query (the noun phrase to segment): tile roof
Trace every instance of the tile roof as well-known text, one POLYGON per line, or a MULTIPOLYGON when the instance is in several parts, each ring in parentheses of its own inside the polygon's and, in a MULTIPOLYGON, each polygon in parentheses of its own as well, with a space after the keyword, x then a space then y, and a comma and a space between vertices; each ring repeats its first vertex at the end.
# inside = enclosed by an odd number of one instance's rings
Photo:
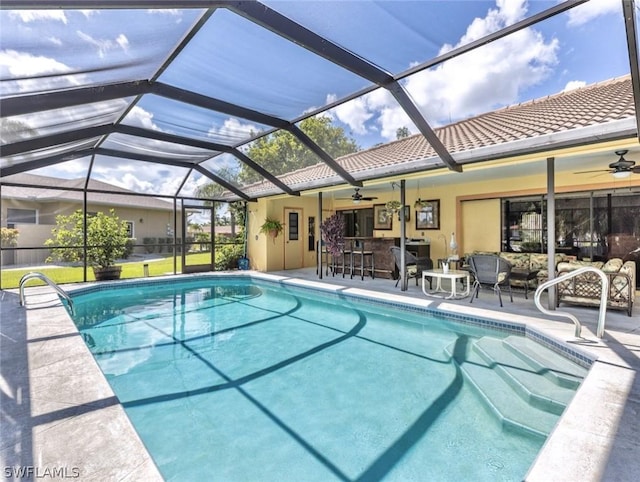
MULTIPOLYGON (((525 102, 463 120, 435 129, 438 136, 455 159, 457 154, 464 152, 472 155, 474 150, 527 139, 540 140, 540 145, 551 147, 541 136, 593 126, 635 117, 635 110, 630 74, 580 88, 525 102)), ((378 170, 381 176, 445 167, 422 134, 418 134, 341 157, 335 160, 357 179, 371 178, 371 171, 378 170)), ((319 163, 278 177, 285 183, 296 190, 340 184, 345 182, 323 163, 319 163)), ((246 193, 253 196, 269 194, 279 194, 280 190, 268 181, 244 188, 246 193)))
MULTIPOLYGON (((3 184, 2 191, 2 199, 17 199, 41 202, 52 202, 64 200, 69 201, 82 202, 85 178, 63 179, 26 173, 21 173, 6 177, 5 181, 13 184, 3 184)), ((88 196, 91 203, 115 206, 131 206, 148 209, 173 210, 173 203, 151 196, 141 196, 129 190, 96 180, 90 180, 88 190, 105 191, 107 192, 90 192, 88 196)))

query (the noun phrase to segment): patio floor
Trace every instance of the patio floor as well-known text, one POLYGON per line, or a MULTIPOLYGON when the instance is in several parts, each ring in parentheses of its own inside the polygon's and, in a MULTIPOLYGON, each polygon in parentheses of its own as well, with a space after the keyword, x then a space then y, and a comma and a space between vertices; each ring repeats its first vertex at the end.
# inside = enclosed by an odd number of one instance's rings
MULTIPOLYGON (((28 288, 27 308, 20 307, 17 290, 0 291, 0 414, 3 428, 0 438, 0 459, 5 470, 22 471, 31 477, 53 475, 52 480, 75 476, 79 480, 163 480, 65 310, 48 288, 28 288)), ((583 343, 572 345, 598 358, 526 478, 531 481, 635 481, 640 470, 640 433, 637 429, 640 418, 640 310, 637 305, 631 318, 622 311, 607 311, 605 339, 595 338, 598 309, 561 306, 562 310, 572 312, 583 324, 583 343)), ((304 285, 327 283, 347 292, 359 293, 364 290, 388 300, 396 298, 440 310, 522 322, 560 341, 574 340, 574 325, 562 319, 550 321, 535 308, 532 293, 526 301, 522 292, 514 292, 513 303, 503 294, 504 307, 500 308, 496 294, 485 290, 470 304, 469 298, 453 301, 428 299, 412 281, 405 293, 396 287, 393 280, 325 276, 321 281, 313 268, 263 273, 246 272, 254 275, 304 285)))

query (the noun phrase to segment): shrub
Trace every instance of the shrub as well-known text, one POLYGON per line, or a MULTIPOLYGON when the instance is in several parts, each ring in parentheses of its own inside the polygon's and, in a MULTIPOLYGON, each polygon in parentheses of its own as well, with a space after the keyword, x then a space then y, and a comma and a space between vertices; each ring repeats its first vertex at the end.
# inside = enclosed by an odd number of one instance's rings
MULTIPOLYGON (((95 215, 87 218, 87 231, 86 235, 87 251, 87 263, 95 267, 104 268, 114 265, 116 260, 125 256, 127 251, 128 233, 127 221, 120 221, 112 208, 109 213, 99 212, 95 215)), ((57 226, 52 229, 52 237, 45 242, 45 246, 52 247, 51 255, 47 258, 47 262, 58 261, 75 262, 84 260, 84 217, 81 209, 68 216, 60 215, 56 217, 57 226)))
POLYGON ((146 237, 144 238, 143 239, 143 244, 147 253, 150 254, 155 252, 156 250, 157 238, 155 237, 146 237))
POLYGON ((218 246, 216 247, 215 258, 215 270, 227 270, 236 269, 238 266, 238 261, 243 255, 243 245, 239 244, 227 244, 229 245, 218 246))
POLYGON ((123 255, 123 259, 127 259, 133 254, 134 246, 135 248, 136 239, 134 238, 128 238, 125 245, 125 251, 123 255))
POLYGON ((0 230, 0 240, 2 247, 13 247, 17 246, 17 242, 19 233, 17 229, 12 228, 8 228, 2 227, 0 230))

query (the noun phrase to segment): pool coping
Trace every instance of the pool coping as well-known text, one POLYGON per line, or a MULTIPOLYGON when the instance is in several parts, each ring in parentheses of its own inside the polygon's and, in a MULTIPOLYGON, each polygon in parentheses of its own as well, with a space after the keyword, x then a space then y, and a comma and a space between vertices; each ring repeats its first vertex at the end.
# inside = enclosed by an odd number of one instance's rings
MULTIPOLYGON (((104 480, 112 477, 119 480, 163 480, 158 470, 64 307, 58 301, 45 310, 16 307, 26 322, 27 364, 21 374, 31 387, 28 402, 30 413, 17 413, 17 425, 24 416, 32 432, 32 460, 38 460, 38 468, 76 468, 82 472, 82 480, 104 480), (100 432, 99 439, 85 428, 93 425, 109 428, 100 432), (50 413, 62 413, 62 420, 51 417, 50 413), (64 378, 59 370, 68 370, 64 378), (33 419, 43 422, 34 426, 33 419), (128 442, 123 449, 122 439, 128 442)), ((528 472, 526 480, 535 481, 562 480, 597 481, 607 479, 625 480, 625 474, 634 474, 639 464, 637 454, 639 439, 632 427, 638 416, 637 367, 631 366, 602 340, 583 346, 564 342, 572 337, 573 326, 559 323, 549 324, 546 320, 449 303, 438 303, 437 307, 429 300, 367 290, 258 272, 248 271, 199 274, 117 281, 118 285, 209 277, 241 277, 327 292, 360 299, 367 299, 390 306, 398 305, 459 318, 490 318, 506 324, 522 327, 526 335, 560 350, 567 350, 592 367, 528 472), (614 449, 630 452, 620 463, 609 464, 609 454, 614 449)), ((6 440, 3 433, 0 451, 4 466, 29 465, 15 456, 19 441, 6 440)), ((69 285, 68 293, 105 288, 113 283, 69 285)), ((34 303, 30 293, 29 304, 34 303)))

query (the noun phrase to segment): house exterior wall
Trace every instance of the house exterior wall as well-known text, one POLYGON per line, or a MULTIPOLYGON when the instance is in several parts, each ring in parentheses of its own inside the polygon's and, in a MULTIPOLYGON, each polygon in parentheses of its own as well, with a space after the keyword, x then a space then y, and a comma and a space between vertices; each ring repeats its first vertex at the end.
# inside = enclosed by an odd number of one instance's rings
MULTIPOLYGON (((45 241, 51 238, 52 229, 56 226, 56 216, 61 215, 69 215, 83 206, 77 203, 65 201, 57 201, 40 203, 31 201, 16 199, 2 199, 2 226, 7 227, 8 209, 35 209, 37 213, 37 224, 18 223, 13 226, 19 231, 17 248, 43 248, 42 249, 17 250, 10 256, 3 256, 3 264, 30 265, 44 263, 49 254, 49 250, 44 248, 45 241)), ((122 220, 133 222, 133 236, 136 240, 136 244, 142 244, 145 237, 172 237, 175 230, 180 238, 181 228, 175 229, 173 212, 146 208, 135 208, 91 203, 87 203, 87 212, 108 212, 113 208, 117 216, 122 220)), ((133 250, 137 253, 147 252, 142 245, 133 250)), ((181 216, 178 215, 178 226, 181 222, 181 216)))
MULTIPOLYGON (((271 271, 284 269, 284 261, 286 233, 284 232, 273 240, 265 234, 260 233, 260 228, 267 216, 275 218, 285 223, 285 231, 287 227, 285 221, 285 209, 301 209, 301 216, 300 231, 303 253, 303 267, 310 267, 315 266, 316 260, 316 251, 308 250, 309 217, 315 217, 316 231, 315 239, 317 240, 319 224, 318 217, 318 196, 283 196, 276 198, 263 198, 254 203, 250 203, 248 207, 247 240, 247 250, 251 268, 260 271, 271 271)), ((331 211, 325 210, 324 218, 330 215, 331 211)))
MULTIPOLYGON (((518 196, 545 195, 547 188, 546 163, 540 162, 539 174, 524 176, 506 176, 496 167, 492 178, 485 181, 465 181, 465 173, 444 172, 436 175, 430 174, 420 178, 421 189, 406 188, 406 204, 410 206, 411 217, 406 226, 406 236, 410 238, 428 238, 431 244, 430 253, 432 259, 447 257, 451 233, 456 233, 459 254, 474 250, 500 251, 501 235, 501 211, 500 198, 518 196), (440 199, 440 230, 419 230, 415 228, 415 214, 414 201, 418 199, 440 199), (446 175, 446 180, 430 181, 446 175)), ((305 234, 308 216, 318 216, 318 195, 295 197, 265 198, 250 207, 248 254, 252 263, 252 268, 261 271, 283 270, 284 266, 284 236, 279 236, 273 244, 265 235, 259 234, 259 229, 267 213, 283 220, 285 207, 300 207, 304 211, 305 234)), ((581 192, 606 189, 640 188, 640 176, 636 175, 622 181, 615 180, 605 172, 602 176, 578 175, 571 172, 555 172, 555 193, 581 192)), ((354 208, 350 200, 337 200, 328 189, 323 194, 323 219, 337 210, 354 208)), ((380 181, 389 187, 388 191, 373 201, 364 201, 357 205, 359 209, 400 199, 399 190, 390 187, 390 180, 380 181)), ((400 237, 400 223, 395 215, 391 230, 374 230, 374 237, 400 237)), ((305 267, 313 267, 316 261, 315 252, 307 252, 305 247, 305 267)), ((406 177, 416 179, 415 175, 406 177)))

